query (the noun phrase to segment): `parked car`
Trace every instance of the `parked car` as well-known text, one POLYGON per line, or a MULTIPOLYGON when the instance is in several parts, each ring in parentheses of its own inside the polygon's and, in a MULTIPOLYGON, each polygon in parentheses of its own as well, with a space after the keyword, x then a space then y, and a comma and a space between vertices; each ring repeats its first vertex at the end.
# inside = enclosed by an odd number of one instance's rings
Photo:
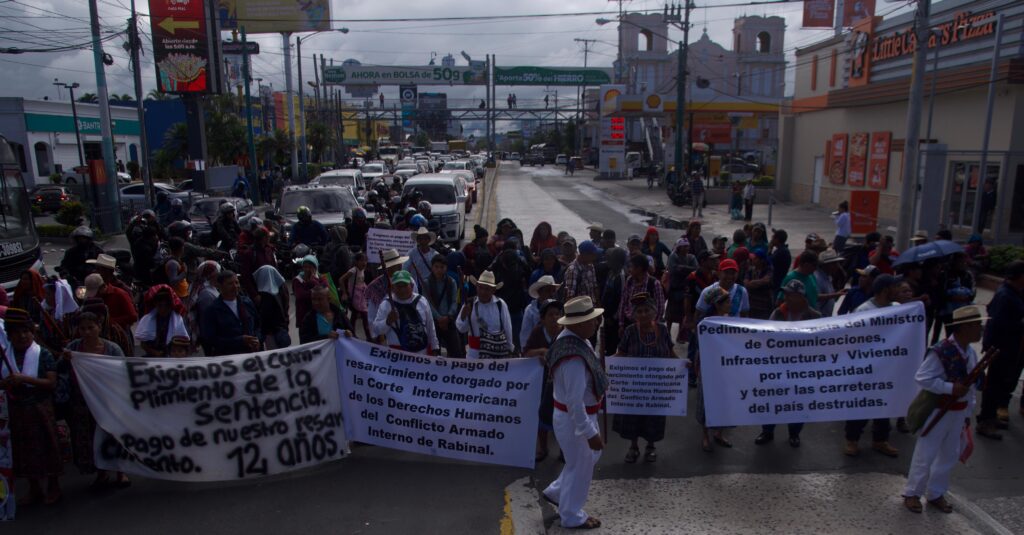
POLYGON ((232 197, 216 196, 214 197, 206 197, 195 199, 189 211, 189 218, 192 223, 194 231, 196 235, 212 230, 212 225, 219 215, 220 206, 226 203, 230 203, 235 206, 238 219, 252 211, 253 207, 251 201, 247 199, 238 197, 232 197))
POLYGON ((461 191, 456 177, 450 174, 429 174, 417 176, 408 180, 404 185, 403 196, 415 190, 421 192, 424 200, 430 202, 432 209, 431 223, 436 223, 438 238, 447 243, 456 243, 465 236, 465 191, 461 191))
POLYGON ((521 165, 527 165, 532 166, 539 165, 543 167, 545 163, 545 159, 543 153, 539 152, 532 152, 528 154, 521 161, 521 165))
POLYGON ((512 152, 508 159, 514 161, 520 161, 521 157, 520 153, 516 152, 512 152))
POLYGON ((473 164, 468 160, 454 160, 445 163, 441 171, 458 170, 473 170, 473 164))
POLYGON ((568 156, 565 154, 558 154, 555 159, 555 164, 558 165, 567 165, 568 163, 568 156))
POLYGON ((359 195, 366 187, 365 179, 361 170, 355 169, 338 169, 322 173, 309 182, 310 185, 331 185, 352 187, 354 194, 359 195))
POLYGON ((43 212, 58 212, 64 203, 78 201, 78 196, 73 193, 68 187, 57 185, 43 185, 36 188, 32 194, 32 199, 33 205, 38 207, 43 212))
POLYGON ((175 185, 180 191, 191 192, 193 191, 193 179, 187 179, 175 185))
POLYGON ((286 224, 286 235, 291 225, 297 222, 297 211, 300 206, 305 206, 309 208, 314 219, 318 221, 329 229, 335 226, 344 224, 346 219, 359 204, 350 187, 323 185, 304 185, 302 186, 289 186, 284 188, 279 206, 278 213, 284 220, 286 224))
MULTIPOLYGON (((121 202, 127 202, 137 206, 145 205, 145 185, 139 181, 120 188, 120 196, 121 202)), ((156 194, 162 191, 168 194, 170 199, 180 198, 187 206, 190 200, 190 194, 166 183, 160 182, 154 182, 153 187, 156 194)))

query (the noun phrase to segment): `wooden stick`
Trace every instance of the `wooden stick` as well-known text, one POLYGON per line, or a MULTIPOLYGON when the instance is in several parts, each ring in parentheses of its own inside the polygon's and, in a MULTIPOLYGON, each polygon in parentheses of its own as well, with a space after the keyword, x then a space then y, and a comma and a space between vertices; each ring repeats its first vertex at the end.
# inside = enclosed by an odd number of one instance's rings
MULTIPOLYGON (((999 354, 999 348, 990 348, 982 359, 964 380, 964 384, 969 385, 974 384, 977 380, 982 372, 990 365, 992 360, 999 354)), ((955 397, 950 395, 936 415, 924 429, 920 437, 928 436, 928 434, 950 409, 952 405, 959 400, 955 397)))

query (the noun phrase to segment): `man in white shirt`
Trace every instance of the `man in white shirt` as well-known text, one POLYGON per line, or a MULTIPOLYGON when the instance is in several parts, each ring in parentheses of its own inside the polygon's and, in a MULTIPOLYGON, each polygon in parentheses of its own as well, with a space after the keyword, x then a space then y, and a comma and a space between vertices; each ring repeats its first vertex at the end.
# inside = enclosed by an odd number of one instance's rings
POLYGON ((416 246, 407 253, 408 260, 404 264, 403 269, 410 272, 414 277, 417 289, 425 286, 431 274, 431 261, 438 253, 432 247, 436 240, 436 235, 424 227, 420 227, 417 231, 413 232, 412 235, 416 242, 416 246))
POLYGON ((565 464, 558 478, 543 491, 543 498, 557 507, 562 527, 574 529, 593 529, 601 526, 600 521, 584 512, 583 507, 586 502, 594 466, 599 458, 604 445, 597 423, 597 414, 608 385, 608 379, 589 340, 597 333, 604 310, 594 307, 591 299, 585 296, 572 299, 565 304, 563 317, 557 322, 566 327, 548 350, 548 366, 552 373, 554 405, 553 424, 555 435, 565 458, 565 464))
POLYGON ((457 331, 468 335, 467 359, 485 359, 506 358, 511 357, 514 349, 513 332, 509 307, 502 299, 495 296, 495 292, 502 287, 503 283, 496 283, 494 274, 490 271, 484 271, 478 279, 470 276, 470 281, 476 285, 477 297, 464 305, 456 322, 457 331))
POLYGON ((952 513, 952 507, 944 497, 949 485, 950 475, 961 453, 961 432, 969 422, 975 406, 977 381, 968 383, 967 378, 978 364, 978 355, 969 345, 981 340, 985 318, 982 306, 968 305, 953 311, 953 321, 946 324, 947 332, 953 332, 950 337, 929 349, 915 376, 915 380, 922 389, 938 395, 936 406, 922 424, 925 430, 939 414, 939 408, 951 401, 948 412, 941 416, 930 430, 917 439, 906 485, 903 494, 905 508, 919 514, 922 510, 920 499, 924 495, 929 505, 945 513, 952 513))
POLYGON ((549 275, 545 275, 541 277, 529 287, 528 292, 532 300, 525 310, 519 335, 519 347, 525 347, 527 341, 533 329, 540 321, 540 317, 539 304, 554 298, 555 294, 562 285, 556 283, 553 277, 549 275))
POLYGON ((744 216, 744 220, 748 222, 752 220, 752 214, 753 206, 756 195, 756 189, 753 183, 753 180, 749 180, 743 190, 742 195, 744 203, 744 208, 745 212, 744 216))
POLYGON ((836 231, 833 243, 833 248, 837 253, 842 254, 846 242, 849 238, 851 234, 851 223, 849 211, 849 202, 844 200, 838 204, 838 211, 834 214, 836 231))
POLYGON ((371 327, 371 333, 376 337, 384 336, 389 347, 416 353, 436 354, 439 347, 429 302, 414 291, 412 274, 401 269, 392 276, 392 293, 380 304, 371 327))

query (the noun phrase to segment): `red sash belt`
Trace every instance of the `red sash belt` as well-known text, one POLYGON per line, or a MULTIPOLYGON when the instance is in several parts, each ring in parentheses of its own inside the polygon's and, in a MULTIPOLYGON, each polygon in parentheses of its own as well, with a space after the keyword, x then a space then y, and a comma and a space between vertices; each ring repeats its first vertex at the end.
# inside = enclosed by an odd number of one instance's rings
POLYGON ((950 411, 958 411, 966 409, 968 405, 967 401, 957 401, 950 405, 950 411))
MULTIPOLYGON (((587 406, 585 408, 586 413, 590 415, 597 414, 601 406, 600 401, 597 405, 587 406)), ((568 412, 568 407, 564 404, 554 399, 553 402, 554 408, 564 412, 568 412)))
POLYGON ((468 336, 468 346, 472 349, 480 350, 480 337, 472 336, 468 336))

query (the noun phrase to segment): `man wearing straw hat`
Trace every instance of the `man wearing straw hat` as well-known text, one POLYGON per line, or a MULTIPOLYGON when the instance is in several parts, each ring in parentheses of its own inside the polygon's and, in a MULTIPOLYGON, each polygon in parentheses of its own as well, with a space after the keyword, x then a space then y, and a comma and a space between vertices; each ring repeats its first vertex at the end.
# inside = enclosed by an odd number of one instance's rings
POLYGON ((415 353, 432 354, 436 355, 439 347, 430 306, 426 299, 414 291, 412 274, 400 269, 392 275, 391 282, 392 291, 380 305, 371 327, 372 333, 379 338, 383 337, 389 347, 415 353))
POLYGON ((406 254, 408 260, 403 264, 403 269, 410 272, 416 281, 418 287, 424 287, 430 276, 431 270, 431 261, 438 253, 431 247, 436 241, 436 234, 430 231, 425 227, 422 227, 411 233, 417 245, 406 254))
POLYGON ((484 270, 479 279, 471 276, 468 280, 475 285, 477 294, 475 298, 464 305, 456 322, 457 331, 468 335, 467 359, 485 359, 506 358, 511 357, 514 349, 513 335, 514 336, 509 308, 503 299, 495 296, 495 292, 504 286, 496 281, 494 272, 484 270))
POLYGON ((533 299, 525 310, 521 328, 519 334, 519 347, 524 347, 533 329, 540 321, 541 313, 540 315, 539 305, 544 302, 554 298, 555 294, 562 285, 557 283, 551 275, 544 275, 532 284, 530 286, 528 290, 529 296, 533 299))
MULTIPOLYGON (((390 278, 398 271, 402 269, 403 263, 407 261, 409 257, 403 257, 394 249, 381 250, 379 258, 369 258, 369 262, 381 262, 380 268, 385 272, 377 277, 367 285, 365 292, 367 303, 368 318, 372 321, 376 317, 377 309, 391 291, 390 278)), ((418 287, 414 280, 413 290, 416 291, 418 287)))
POLYGON ((563 528, 592 529, 602 526, 600 521, 584 512, 583 507, 586 502, 594 467, 604 446, 597 422, 597 415, 609 382, 596 353, 588 340, 596 334, 604 309, 595 308, 591 299, 585 296, 572 299, 565 304, 563 317, 557 322, 566 327, 552 345, 547 354, 548 366, 552 374, 554 405, 553 424, 555 435, 565 458, 565 464, 558 478, 543 491, 544 498, 557 507, 563 528))
POLYGON ((926 427, 934 418, 939 420, 927 434, 919 437, 916 443, 906 485, 903 494, 905 507, 916 514, 922 511, 921 496, 925 496, 929 505, 945 513, 952 513, 952 507, 944 497, 949 485, 950 474, 961 454, 961 433, 974 411, 977 382, 967 385, 966 380, 978 363, 978 355, 969 345, 981 340, 985 318, 983 306, 970 305, 954 310, 952 322, 947 324, 947 330, 953 333, 947 339, 929 349, 915 376, 916 381, 923 390, 939 395, 937 406, 924 422, 926 427), (952 402, 947 413, 943 414, 939 410, 948 401, 952 402))

